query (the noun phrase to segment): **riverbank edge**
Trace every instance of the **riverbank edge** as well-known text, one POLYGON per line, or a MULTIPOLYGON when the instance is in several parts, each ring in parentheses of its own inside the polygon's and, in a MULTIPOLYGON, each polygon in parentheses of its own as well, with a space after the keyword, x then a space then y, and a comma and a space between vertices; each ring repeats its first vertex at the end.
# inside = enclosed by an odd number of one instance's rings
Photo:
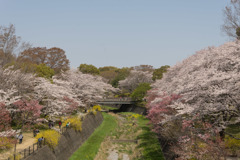
POLYGON ((71 156, 69 160, 90 160, 94 159, 97 154, 102 143, 106 136, 116 129, 118 125, 116 120, 114 116, 110 116, 112 115, 106 113, 102 113, 104 118, 103 122, 102 123, 94 132, 75 153, 71 156))
POLYGON ((86 115, 82 123, 82 131, 80 132, 76 131, 73 129, 69 129, 61 135, 58 146, 53 151, 47 146, 43 147, 33 154, 26 158, 24 159, 27 160, 64 160, 69 159, 76 150, 90 137, 97 127, 98 127, 102 124, 103 120, 103 118, 102 113, 98 112, 96 115, 90 114, 86 115))

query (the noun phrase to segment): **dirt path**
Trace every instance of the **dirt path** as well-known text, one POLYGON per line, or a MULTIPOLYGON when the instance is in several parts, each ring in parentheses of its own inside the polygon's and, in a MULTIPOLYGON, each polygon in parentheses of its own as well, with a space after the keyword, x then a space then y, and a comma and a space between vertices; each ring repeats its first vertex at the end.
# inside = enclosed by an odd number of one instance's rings
POLYGON ((108 136, 105 139, 101 145, 101 146, 98 153, 95 158, 95 160, 131 160, 138 157, 139 156, 141 152, 137 147, 137 144, 132 140, 136 140, 138 135, 142 132, 141 131, 137 125, 136 120, 134 119, 130 119, 123 115, 117 115, 113 114, 118 120, 118 128, 108 136))
MULTIPOLYGON (((30 146, 32 146, 35 142, 36 144, 36 141, 34 137, 33 138, 33 133, 23 133, 23 137, 24 136, 22 144, 17 144, 16 147, 16 152, 17 152, 21 151, 29 147, 30 146)), ((12 149, 2 153, 0 153, 0 160, 6 160, 12 153, 13 155, 14 149, 14 148, 12 149)))

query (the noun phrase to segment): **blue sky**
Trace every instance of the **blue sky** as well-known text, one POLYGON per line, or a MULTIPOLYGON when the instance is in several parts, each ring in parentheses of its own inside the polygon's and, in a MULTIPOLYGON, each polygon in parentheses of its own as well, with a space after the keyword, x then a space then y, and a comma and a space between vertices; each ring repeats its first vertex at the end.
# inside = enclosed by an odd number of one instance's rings
POLYGON ((218 46, 230 40, 221 33, 220 27, 223 22, 223 15, 222 11, 230 0, 129 0, 73 0, 69 1, 65 0, 41 0, 37 1, 29 0, 0 0, 0 25, 8 25, 11 23, 15 25, 17 35, 21 36, 23 40, 29 42, 35 47, 58 47, 64 49, 72 67, 77 67, 82 63, 92 64, 98 67, 107 66, 128 67, 143 64, 147 64, 152 65, 157 68, 163 65, 173 65, 181 61, 201 49, 211 46, 218 46))

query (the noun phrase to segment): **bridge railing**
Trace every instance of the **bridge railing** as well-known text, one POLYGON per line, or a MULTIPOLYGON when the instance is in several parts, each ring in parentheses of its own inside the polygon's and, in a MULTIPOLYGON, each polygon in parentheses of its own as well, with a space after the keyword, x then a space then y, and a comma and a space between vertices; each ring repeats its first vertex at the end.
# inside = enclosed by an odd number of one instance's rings
MULTIPOLYGON (((44 146, 46 145, 46 140, 44 137, 43 142, 41 142, 41 144, 38 142, 31 145, 23 150, 17 152, 12 154, 12 155, 9 156, 7 160, 22 160, 26 158, 34 153, 44 146)), ((61 127, 60 130, 60 134, 62 134, 67 131, 68 127, 67 129, 64 125, 64 127, 61 127)))
POLYGON ((40 143, 42 144, 36 143, 35 143, 28 147, 23 150, 17 152, 12 154, 7 160, 22 160, 26 158, 34 153, 44 146, 46 145, 45 140, 44 138, 43 142, 40 143))

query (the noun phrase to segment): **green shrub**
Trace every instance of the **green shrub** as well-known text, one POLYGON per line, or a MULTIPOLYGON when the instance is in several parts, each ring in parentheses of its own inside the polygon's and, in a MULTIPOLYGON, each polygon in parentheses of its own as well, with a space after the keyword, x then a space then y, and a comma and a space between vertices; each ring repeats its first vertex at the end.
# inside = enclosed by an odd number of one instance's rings
MULTIPOLYGON (((235 155, 236 153, 240 148, 240 140, 235 139, 227 135, 226 134, 225 141, 225 146, 231 150, 233 152, 231 153, 235 155)), ((240 138, 240 136, 238 135, 235 137, 240 138)))
POLYGON ((47 66, 45 65, 47 64, 38 64, 40 65, 36 65, 36 69, 35 72, 38 77, 41 77, 51 80, 51 79, 54 75, 55 74, 54 70, 47 66))
POLYGON ((167 69, 171 67, 167 65, 164 66, 162 66, 159 68, 154 70, 152 79, 155 81, 157 79, 162 79, 163 75, 163 73, 167 72, 167 69))
POLYGON ((80 72, 81 71, 83 73, 87 74, 98 75, 100 72, 98 68, 92 65, 85 64, 81 64, 78 68, 80 72))
POLYGON ((47 130, 49 127, 47 125, 40 123, 37 124, 36 125, 35 123, 34 128, 42 130, 47 130))
POLYGON ((114 71, 118 69, 117 67, 111 66, 105 66, 103 67, 99 67, 99 71, 101 72, 108 71, 114 71))
POLYGON ((139 105, 141 106, 145 104, 143 104, 143 99, 145 96, 148 90, 152 88, 151 87, 149 83, 140 83, 136 89, 135 89, 131 95, 131 98, 134 100, 139 101, 139 105))
POLYGON ((126 79, 126 78, 130 73, 130 68, 125 67, 120 69, 115 70, 115 71, 117 74, 113 80, 111 81, 111 85, 114 87, 118 87, 119 83, 119 81, 126 79))
POLYGON ((120 93, 117 95, 115 95, 115 98, 124 97, 130 97, 131 93, 129 93, 129 91, 125 89, 122 89, 120 93))

